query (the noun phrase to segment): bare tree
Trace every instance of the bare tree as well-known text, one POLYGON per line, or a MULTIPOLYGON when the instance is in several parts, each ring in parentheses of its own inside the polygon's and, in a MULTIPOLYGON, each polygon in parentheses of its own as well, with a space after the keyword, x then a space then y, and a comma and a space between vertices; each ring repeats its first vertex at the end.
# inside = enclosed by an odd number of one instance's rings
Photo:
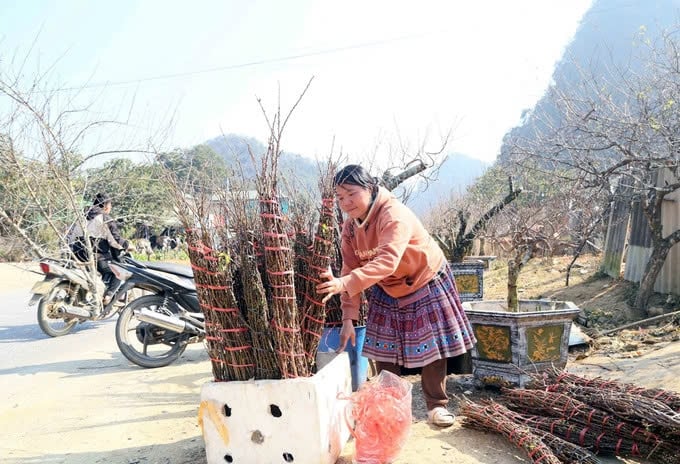
POLYGON ((390 155, 391 165, 384 170, 380 180, 383 186, 391 191, 395 191, 403 202, 407 202, 415 194, 419 191, 425 191, 432 182, 438 181, 439 169, 446 160, 444 153, 451 134, 451 130, 447 134, 443 135, 434 149, 429 151, 426 147, 427 143, 425 139, 421 141, 417 149, 413 150, 401 143, 399 156, 390 155))
POLYGON ((103 144, 91 145, 86 142, 91 138, 95 139, 104 131, 112 139, 110 130, 123 127, 126 123, 101 119, 96 112, 92 102, 82 103, 84 99, 78 92, 63 94, 52 79, 51 66, 46 73, 39 70, 32 74, 24 66, 29 57, 18 61, 4 60, 0 73, 0 177, 3 181, 0 190, 2 201, 0 205, 0 232, 17 236, 26 244, 31 255, 39 258, 60 253, 71 253, 66 244, 66 234, 75 223, 86 235, 85 245, 89 248, 91 264, 88 276, 90 285, 94 288, 96 268, 83 212, 90 202, 84 203, 84 195, 92 180, 87 170, 87 162, 102 156, 143 151, 115 146, 108 148, 103 144))
POLYGON ((536 177, 527 176, 535 183, 526 183, 523 195, 516 201, 506 207, 494 217, 495 239, 498 245, 508 257, 507 303, 509 311, 517 311, 519 307, 518 284, 521 271, 530 260, 538 256, 552 256, 555 251, 564 249, 570 242, 570 235, 568 226, 569 218, 568 211, 562 204, 569 195, 569 190, 554 190, 541 184, 536 177))
POLYGON ((479 214, 478 204, 473 199, 474 195, 473 191, 468 191, 468 195, 464 196, 456 206, 445 211, 443 215, 439 217, 439 223, 434 226, 433 236, 444 252, 450 262, 462 262, 464 257, 470 254, 475 239, 480 237, 494 217, 519 196, 523 189, 514 187, 511 175, 508 179, 508 194, 484 212, 479 214), (470 227, 470 221, 473 209, 480 215, 470 227))
POLYGON ((680 241, 680 230, 663 230, 662 206, 670 194, 680 188, 680 112, 678 106, 680 99, 680 44, 677 30, 665 34, 657 41, 642 41, 648 46, 640 58, 643 65, 634 73, 632 68, 615 70, 610 76, 583 74, 581 84, 570 90, 550 89, 553 112, 535 116, 540 122, 540 132, 528 140, 515 140, 513 144, 514 160, 539 159, 545 165, 561 166, 562 171, 568 171, 572 181, 578 181, 583 188, 610 189, 610 185, 617 183, 629 186, 634 200, 638 201, 649 228, 651 254, 646 264, 633 308, 644 315, 656 281, 671 248, 680 241))

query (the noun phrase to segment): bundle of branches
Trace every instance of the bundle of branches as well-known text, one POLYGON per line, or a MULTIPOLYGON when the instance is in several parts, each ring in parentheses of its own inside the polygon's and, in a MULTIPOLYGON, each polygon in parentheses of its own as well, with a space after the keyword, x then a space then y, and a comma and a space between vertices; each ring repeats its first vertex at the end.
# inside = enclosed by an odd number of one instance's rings
POLYGON ((302 341, 294 283, 293 255, 289 237, 285 229, 285 219, 282 215, 277 193, 277 165, 280 154, 278 133, 272 131, 267 152, 262 159, 262 168, 257 177, 257 186, 259 197, 266 272, 268 279, 268 285, 271 290, 271 307, 273 318, 270 325, 273 331, 280 372, 283 378, 305 377, 310 375, 302 341))
POLYGON ((674 411, 664 403, 653 399, 633 394, 611 390, 603 390, 598 388, 564 383, 549 385, 548 390, 564 393, 574 398, 611 413, 625 420, 648 427, 652 427, 657 432, 665 437, 676 437, 672 440, 680 443, 680 414, 674 411))
POLYGON ((553 452, 561 462, 571 464, 597 464, 600 462, 594 454, 588 450, 547 432, 533 428, 529 429, 540 438, 553 452))
MULTIPOLYGON (((305 304, 305 290, 307 286, 309 270, 309 261, 312 244, 312 240, 308 231, 296 225, 293 245, 294 257, 296 301, 299 308, 302 308, 305 304)), ((302 311, 298 314, 302 318, 302 311)))
MULTIPOLYGON (((340 299, 338 295, 335 295, 326 302, 326 312, 325 325, 331 327, 336 326, 340 326, 342 323, 342 313, 340 299)), ((334 275, 340 275, 335 270, 333 270, 334 275)), ((334 269, 332 265, 331 268, 334 269)))
POLYGON ((243 290, 242 297, 246 307, 246 313, 250 330, 256 364, 255 373, 255 379, 273 379, 280 378, 280 371, 277 360, 277 356, 271 330, 269 326, 270 314, 265 291, 260 274, 257 267, 257 260, 252 240, 248 240, 248 230, 239 237, 241 286, 243 290))
POLYGON ((631 394, 653 399, 663 403, 675 411, 680 413, 680 394, 669 390, 653 388, 653 389, 641 387, 633 384, 622 383, 615 380, 607 380, 600 378, 587 378, 563 371, 557 371, 553 372, 545 372, 543 378, 537 378, 537 381, 544 386, 556 383, 566 383, 596 388, 602 390, 612 390, 631 394))
POLYGON ((599 429, 608 436, 624 438, 633 442, 640 442, 649 445, 653 448, 668 449, 673 446, 664 442, 659 436, 638 425, 623 421, 617 417, 564 394, 542 390, 504 389, 502 391, 504 401, 514 410, 525 414, 544 415, 562 418, 566 420, 599 429))
POLYGON ((275 379, 280 378, 277 356, 269 323, 271 315, 261 274, 258 268, 258 257, 255 249, 255 245, 259 224, 257 220, 249 209, 247 194, 244 190, 239 193, 230 193, 229 198, 222 202, 228 209, 227 213, 236 232, 236 236, 233 241, 233 247, 238 259, 238 275, 240 283, 236 295, 246 317, 252 341, 255 363, 255 379, 275 379))
MULTIPOLYGON (((504 407, 496 403, 489 401, 479 404, 468 401, 462 404, 461 412, 465 415, 462 426, 496 432, 502 435, 512 443, 524 449, 531 461, 535 463, 556 464, 561 462, 548 446, 534 433, 520 422, 512 421, 504 412, 504 407)), ((585 461, 568 461, 572 462, 587 462, 585 461)))
POLYGON ((204 230, 198 230, 185 225, 187 236, 188 251, 194 275, 200 306, 205 315, 206 327, 206 340, 216 382, 217 381, 248 380, 254 376, 255 360, 248 327, 242 317, 232 290, 231 276, 229 267, 230 259, 226 253, 221 254, 207 243, 212 244, 208 233, 204 230))
POLYGON ((180 220, 185 230, 189 256, 194 275, 200 307, 205 315, 207 347, 216 381, 245 380, 252 378, 254 374, 254 357, 248 328, 238 308, 232 288, 229 254, 226 250, 218 251, 214 245, 212 226, 207 221, 211 214, 211 197, 216 189, 210 187, 211 179, 198 173, 181 181, 171 169, 166 169, 163 174, 173 195, 173 201, 180 220))
POLYGON ((310 366, 314 366, 320 338, 325 324, 325 305, 322 301, 325 295, 320 293, 316 289, 317 284, 321 282, 319 275, 329 270, 335 242, 334 203, 333 178, 337 167, 330 161, 320 176, 319 185, 322 198, 318 225, 314 237, 310 255, 307 261, 307 267, 308 273, 306 281, 304 296, 305 301, 302 307, 302 316, 301 325, 303 333, 303 344, 310 366))
MULTIPOLYGON (((528 428, 531 432, 547 445, 559 460, 566 463, 593 464, 599 463, 599 461, 592 452, 540 429, 528 428)), ((491 422, 478 420, 476 415, 464 418, 463 426, 497 434, 498 432, 491 422)), ((490 401, 486 401, 483 407, 490 409, 493 414, 504 414, 506 408, 500 404, 490 401)), ((516 425, 522 427, 521 423, 516 425)), ((479 408, 483 406, 475 406, 479 408)))
POLYGON ((510 420, 524 424, 528 427, 545 431, 565 440, 591 450, 598 454, 609 454, 621 457, 643 457, 664 464, 680 464, 680 457, 664 448, 662 449, 657 446, 610 435, 599 427, 587 426, 561 418, 533 415, 527 415, 507 410, 507 416, 510 420))
MULTIPOLYGON (((334 209, 335 219, 334 223, 335 225, 334 232, 335 240, 333 249, 333 253, 331 261, 331 268, 335 276, 340 275, 342 270, 341 239, 341 228, 344 220, 342 212, 337 205, 334 209)), ((333 296, 326 304, 326 326, 340 326, 342 323, 342 311, 339 296, 333 296)), ((360 295, 360 304, 357 325, 361 326, 365 325, 368 308, 368 301, 363 291, 360 295)))
MULTIPOLYGON (((296 299, 298 308, 302 308, 305 304, 305 293, 310 272, 308 267, 313 244, 312 237, 312 226, 310 223, 312 219, 318 217, 314 212, 309 199, 307 196, 299 195, 294 198, 295 208, 292 216, 293 228, 293 243, 296 299)), ((298 314, 300 318, 304 317, 301 310, 298 314)), ((298 323, 302 323, 301 319, 298 323)))
MULTIPOLYGON (((341 229, 343 222, 343 214, 338 205, 336 205, 334 209, 335 219, 334 223, 335 227, 334 233, 335 239, 333 250, 333 256, 331 262, 331 268, 335 276, 340 275, 342 270, 341 241, 341 229)), ((340 326, 342 323, 342 314, 340 298, 337 294, 327 301, 326 306, 326 318, 325 322, 327 326, 340 326)), ((363 321, 359 321, 359 325, 362 325, 363 321)))
MULTIPOLYGON (((340 298, 336 295, 327 301, 326 306, 326 326, 338 326, 342 325, 342 312, 340 298)), ((364 292, 360 292, 360 304, 357 322, 357 326, 363 326, 366 322, 368 307, 368 302, 364 292)), ((332 265, 333 273, 335 276, 340 275, 340 270, 336 271, 336 267, 332 265)))

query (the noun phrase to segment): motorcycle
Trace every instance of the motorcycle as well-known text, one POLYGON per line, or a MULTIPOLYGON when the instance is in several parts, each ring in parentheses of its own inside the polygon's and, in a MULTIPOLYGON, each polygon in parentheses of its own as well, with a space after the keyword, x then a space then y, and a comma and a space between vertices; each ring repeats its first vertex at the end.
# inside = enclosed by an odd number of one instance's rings
MULTIPOLYGON (((45 276, 43 280, 35 283, 31 290, 32 295, 28 304, 29 308, 38 303, 37 314, 38 324, 44 333, 52 337, 57 337, 65 335, 72 331, 78 323, 107 319, 113 316, 129 301, 130 293, 120 287, 111 300, 107 305, 102 305, 102 298, 106 289, 107 285, 96 272, 90 272, 90 263, 84 263, 68 258, 59 259, 45 258, 40 261, 40 268, 45 276)), ((128 262, 131 258, 125 255, 120 258, 122 263, 128 262)))
POLYGON ((134 262, 132 263, 111 263, 111 270, 123 281, 121 292, 134 287, 144 289, 148 294, 135 299, 123 308, 117 321, 115 333, 117 344, 121 352, 129 361, 142 367, 153 368, 166 366, 178 359, 190 343, 202 342, 205 338, 205 319, 200 307, 191 267, 168 263, 134 262))

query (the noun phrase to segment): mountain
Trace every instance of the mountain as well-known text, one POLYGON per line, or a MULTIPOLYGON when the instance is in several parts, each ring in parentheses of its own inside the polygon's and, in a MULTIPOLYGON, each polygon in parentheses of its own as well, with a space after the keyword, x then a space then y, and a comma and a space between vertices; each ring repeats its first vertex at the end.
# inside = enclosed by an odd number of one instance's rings
MULTIPOLYGON (((463 193, 468 186, 490 165, 462 154, 453 154, 448 157, 441 166, 436 180, 427 184, 421 183, 417 185, 407 204, 419 215, 425 214, 429 209, 443 199, 447 199, 452 193, 463 193)), ((261 156, 266 150, 266 146, 255 138, 233 134, 229 134, 208 140, 205 144, 211 147, 215 152, 223 157, 232 168, 237 169, 239 165, 247 179, 254 179, 256 170, 249 153, 249 149, 255 156, 259 167, 261 156)), ((281 176, 290 180, 296 189, 302 188, 314 193, 318 192, 317 182, 319 170, 316 162, 298 154, 283 151, 279 163, 281 176)), ((419 182, 416 178, 411 182, 419 182)))
MULTIPOLYGON (((266 151, 266 145, 255 138, 234 134, 228 134, 207 140, 205 144, 212 148, 216 153, 222 156, 233 169, 242 169, 245 179, 255 179, 256 167, 259 169, 262 156, 266 151), (254 164, 250 154, 252 152, 257 164, 254 164)), ((304 188, 314 192, 318 189, 317 182, 319 169, 316 162, 297 154, 283 151, 279 160, 279 171, 282 177, 294 184, 295 188, 304 188)))
POLYGON ((473 183, 477 177, 481 176, 490 165, 480 160, 472 158, 462 154, 457 153, 449 156, 441 166, 438 173, 437 180, 430 182, 427 186, 420 184, 406 204, 412 208, 415 213, 421 216, 425 214, 428 210, 441 201, 447 199, 453 194, 464 193, 467 187, 473 183), (422 190, 425 186, 426 190, 422 190))
MULTIPOLYGON (((595 0, 583 18, 571 42, 566 48, 562 58, 557 64, 553 73, 551 89, 565 92, 578 88, 581 81, 589 75, 596 76, 600 82, 604 82, 615 87, 620 80, 620 74, 627 72, 634 74, 643 64, 642 58, 646 48, 640 45, 648 40, 653 42, 658 39, 663 31, 676 25, 680 14, 680 0, 652 0, 640 1, 618 0, 595 0)), ((536 104, 533 109, 524 110, 522 123, 508 132, 505 136, 498 161, 502 163, 509 161, 511 148, 515 140, 530 138, 547 126, 545 121, 551 121, 550 125, 559 123, 559 118, 550 99, 548 91, 536 104)))

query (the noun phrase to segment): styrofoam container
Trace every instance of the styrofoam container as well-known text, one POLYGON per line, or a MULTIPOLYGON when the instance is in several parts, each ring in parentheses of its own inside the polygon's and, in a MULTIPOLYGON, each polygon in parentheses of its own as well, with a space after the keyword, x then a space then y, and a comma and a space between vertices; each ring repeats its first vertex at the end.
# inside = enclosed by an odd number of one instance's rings
POLYGON ((276 380, 261 380, 205 383, 202 388, 199 421, 202 426, 208 464, 318 463, 323 464, 335 463, 349 437, 349 432, 344 413, 348 401, 339 398, 346 398, 351 394, 352 377, 347 353, 341 353, 312 377, 276 380))

